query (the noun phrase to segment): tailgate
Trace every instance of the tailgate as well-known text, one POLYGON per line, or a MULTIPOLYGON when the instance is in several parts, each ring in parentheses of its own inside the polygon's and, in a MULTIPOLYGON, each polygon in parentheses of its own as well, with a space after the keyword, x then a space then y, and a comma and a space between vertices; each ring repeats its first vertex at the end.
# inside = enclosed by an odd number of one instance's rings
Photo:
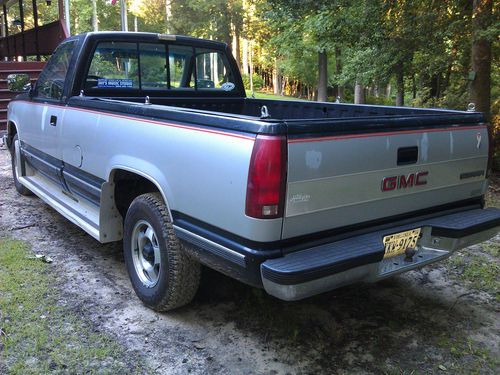
POLYGON ((377 132, 319 136, 314 134, 307 136, 290 134, 288 140, 288 175, 285 214, 282 237, 286 238, 373 221, 432 207, 483 196, 487 188, 486 173, 488 158, 488 131, 486 125, 470 125, 435 127, 427 128, 383 131, 377 132))

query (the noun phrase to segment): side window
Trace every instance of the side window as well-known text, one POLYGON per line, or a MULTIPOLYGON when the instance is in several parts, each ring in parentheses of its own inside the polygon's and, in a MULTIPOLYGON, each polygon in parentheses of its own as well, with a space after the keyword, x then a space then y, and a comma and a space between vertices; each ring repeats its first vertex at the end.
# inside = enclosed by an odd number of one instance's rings
POLYGON ((164 44, 141 43, 139 46, 140 62, 141 88, 150 90, 153 89, 168 89, 167 59, 166 48, 164 44))
POLYGON ((171 89, 188 88, 194 89, 193 68, 193 47, 185 46, 169 45, 169 50, 170 82, 171 89))
POLYGON ((40 75, 37 82, 35 96, 40 98, 61 100, 63 95, 64 83, 68 69, 73 53, 76 41, 71 41, 60 45, 54 52, 46 66, 40 75))
POLYGON ((229 91, 233 90, 235 88, 234 79, 231 69, 229 69, 229 64, 225 55, 221 53, 210 50, 196 49, 196 55, 197 89, 213 89, 229 91))
POLYGON ((104 89, 139 88, 138 55, 136 43, 122 42, 102 42, 97 45, 85 82, 85 89, 104 89))

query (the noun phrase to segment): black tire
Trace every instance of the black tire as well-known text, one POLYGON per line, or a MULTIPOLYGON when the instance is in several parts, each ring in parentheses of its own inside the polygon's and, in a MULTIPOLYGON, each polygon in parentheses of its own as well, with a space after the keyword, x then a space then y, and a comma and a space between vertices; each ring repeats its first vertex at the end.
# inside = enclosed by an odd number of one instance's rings
POLYGON ((201 265, 186 254, 174 232, 167 208, 159 193, 146 193, 134 199, 127 212, 125 220, 123 245, 125 262, 132 285, 137 295, 145 305, 157 311, 168 311, 188 304, 193 298, 198 290, 201 270, 201 265), (156 263, 159 267, 158 272, 152 271, 152 275, 157 277, 151 277, 144 267, 144 260, 148 261, 147 268, 156 263), (147 229, 143 234, 141 225, 145 228, 152 228, 154 236, 152 242, 147 239, 147 229), (151 261, 151 253, 153 246, 157 249, 154 253, 151 261), (140 242, 139 237, 145 239, 141 246, 140 242), (144 245, 145 241, 152 246, 144 245), (156 254, 160 255, 159 263, 156 254), (155 285, 151 280, 157 280, 155 285))
POLYGON ((23 195, 24 196, 32 196, 33 194, 31 191, 19 182, 16 170, 16 160, 17 158, 15 150, 15 143, 18 139, 18 135, 16 134, 13 139, 12 142, 10 150, 11 154, 12 172, 14 183, 15 188, 19 194, 23 195))

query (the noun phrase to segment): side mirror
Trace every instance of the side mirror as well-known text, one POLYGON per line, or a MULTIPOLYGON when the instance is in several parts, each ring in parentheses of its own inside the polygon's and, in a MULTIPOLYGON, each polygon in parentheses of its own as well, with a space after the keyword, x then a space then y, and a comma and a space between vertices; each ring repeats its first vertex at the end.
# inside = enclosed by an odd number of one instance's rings
POLYGON ((24 73, 19 73, 21 74, 11 74, 7 76, 8 88, 10 91, 15 92, 26 92, 30 91, 32 87, 29 75, 24 73))

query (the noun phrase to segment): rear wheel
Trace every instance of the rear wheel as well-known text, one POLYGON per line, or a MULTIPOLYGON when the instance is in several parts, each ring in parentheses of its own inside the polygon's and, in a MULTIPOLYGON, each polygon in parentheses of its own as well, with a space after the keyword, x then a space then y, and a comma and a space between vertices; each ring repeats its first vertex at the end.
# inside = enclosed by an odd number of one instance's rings
POLYGON ((11 154, 12 169, 14 184, 16 189, 18 193, 24 196, 29 196, 33 195, 33 193, 23 185, 20 183, 18 179, 20 175, 20 171, 18 170, 17 163, 17 159, 16 144, 19 142, 15 142, 19 139, 17 133, 13 138, 10 150, 11 154))
POLYGON ((180 307, 190 302, 198 290, 200 275, 200 264, 191 258, 182 250, 179 240, 175 235, 167 209, 160 194, 156 193, 148 193, 135 198, 126 214, 124 229, 124 255, 127 268, 133 288, 140 299, 148 306, 158 311, 166 311, 180 307))

